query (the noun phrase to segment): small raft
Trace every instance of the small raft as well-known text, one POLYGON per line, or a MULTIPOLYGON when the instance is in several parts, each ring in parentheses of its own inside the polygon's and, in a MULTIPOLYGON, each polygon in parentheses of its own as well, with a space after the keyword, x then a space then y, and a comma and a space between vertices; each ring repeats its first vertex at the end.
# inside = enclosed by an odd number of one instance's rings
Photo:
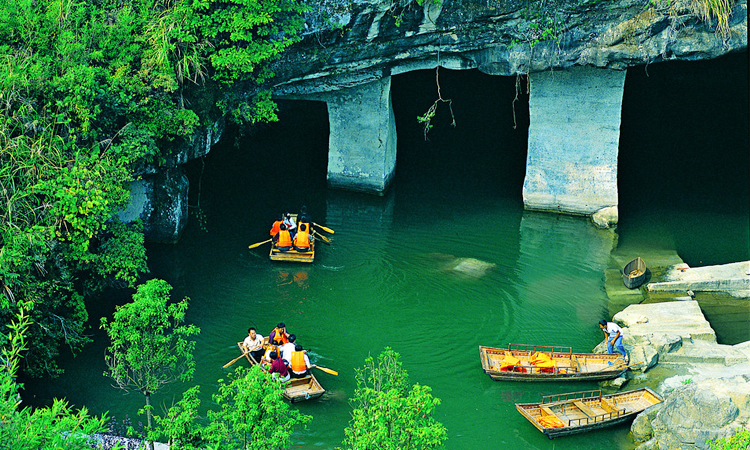
POLYGON ((507 349, 479 346, 480 359, 484 372, 494 380, 521 381, 595 381, 615 378, 627 370, 627 364, 619 354, 572 353, 572 347, 545 346, 510 343, 507 349))
MULTIPOLYGON (((314 262, 315 254, 314 248, 315 246, 315 238, 311 232, 310 239, 310 251, 306 252, 298 252, 293 248, 287 251, 281 251, 272 243, 269 256, 270 260, 275 261, 310 263, 314 262)), ((296 214, 291 217, 296 221, 297 216, 296 214)))
POLYGON ((624 285, 629 289, 633 289, 639 287, 645 282, 646 274, 646 264, 639 256, 637 258, 631 261, 624 267, 622 276, 624 285))
MULTIPOLYGON (((316 399, 322 396, 326 391, 311 372, 310 375, 304 378, 290 379, 287 383, 283 393, 283 397, 293 403, 309 400, 316 399)), ((251 366, 258 364, 248 352, 245 357, 251 366)), ((241 342, 236 343, 243 354, 245 352, 241 342)), ((264 349, 267 344, 267 338, 265 338, 264 349)), ((267 370, 261 366, 265 372, 267 370)))
POLYGON ((603 396, 600 390, 576 392, 543 397, 540 403, 519 403, 515 404, 517 410, 538 429, 551 439, 558 437, 581 433, 610 426, 631 420, 638 414, 647 408, 663 401, 662 397, 647 387, 603 396))

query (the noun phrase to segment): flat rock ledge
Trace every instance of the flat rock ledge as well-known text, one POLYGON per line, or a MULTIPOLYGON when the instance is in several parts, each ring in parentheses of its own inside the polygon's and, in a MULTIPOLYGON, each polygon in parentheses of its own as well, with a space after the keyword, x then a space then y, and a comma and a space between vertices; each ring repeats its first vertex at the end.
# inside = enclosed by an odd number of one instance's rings
MULTIPOLYGON (((708 440, 732 437, 738 429, 750 427, 750 341, 734 345, 724 345, 717 343, 715 332, 703 315, 697 302, 692 300, 639 304, 629 306, 614 316, 613 320, 623 328, 625 347, 629 354, 631 363, 643 361, 640 366, 632 367, 634 371, 644 372, 657 365, 685 369, 690 375, 673 376, 662 381, 656 390, 665 398, 664 402, 646 410, 633 421, 631 431, 638 450, 709 449, 708 440)), ((596 353, 607 351, 603 341, 595 349, 596 353)))
POLYGON ((668 268, 664 276, 664 281, 647 284, 647 291, 657 293, 663 292, 672 293, 684 293, 688 291, 699 292, 724 292, 735 298, 750 298, 750 261, 727 264, 692 268, 684 263, 675 265, 668 268))

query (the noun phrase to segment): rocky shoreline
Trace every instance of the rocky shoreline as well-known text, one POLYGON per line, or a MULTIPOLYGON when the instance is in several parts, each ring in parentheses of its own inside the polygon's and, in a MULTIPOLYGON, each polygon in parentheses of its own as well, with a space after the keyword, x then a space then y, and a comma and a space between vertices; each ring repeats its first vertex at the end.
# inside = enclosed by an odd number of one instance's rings
MULTIPOLYGON (((714 330, 706 319, 690 288, 714 290, 718 287, 729 287, 734 298, 747 298, 743 290, 750 278, 750 262, 691 269, 684 264, 674 264, 662 271, 664 281, 650 283, 644 293, 646 299, 650 292, 663 292, 659 286, 668 287, 671 294, 680 293, 680 297, 670 297, 670 301, 659 303, 641 303, 631 304, 613 316, 613 321, 623 327, 625 346, 632 362, 644 362, 640 365, 632 367, 627 376, 605 383, 611 387, 620 388, 631 380, 635 383, 646 382, 659 384, 655 390, 664 397, 665 401, 645 411, 634 420, 631 431, 637 450, 709 449, 708 440, 732 437, 740 427, 750 428, 750 341, 729 345, 719 344, 714 330)), ((594 351, 599 352, 607 351, 603 341, 594 351)))

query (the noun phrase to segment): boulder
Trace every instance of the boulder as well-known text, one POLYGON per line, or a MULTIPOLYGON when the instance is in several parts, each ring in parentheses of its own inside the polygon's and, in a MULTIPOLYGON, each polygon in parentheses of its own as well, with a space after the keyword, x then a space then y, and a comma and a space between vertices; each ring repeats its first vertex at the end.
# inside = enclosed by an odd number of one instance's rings
POLYGON ((632 436, 636 444, 640 444, 651 440, 653 436, 653 429, 650 422, 656 417, 656 415, 663 405, 663 403, 659 403, 648 408, 636 416, 631 427, 632 436))
POLYGON ((610 206, 601 209, 594 213, 591 218, 593 222, 597 227, 605 229, 609 228, 613 225, 617 224, 619 215, 617 206, 610 206))

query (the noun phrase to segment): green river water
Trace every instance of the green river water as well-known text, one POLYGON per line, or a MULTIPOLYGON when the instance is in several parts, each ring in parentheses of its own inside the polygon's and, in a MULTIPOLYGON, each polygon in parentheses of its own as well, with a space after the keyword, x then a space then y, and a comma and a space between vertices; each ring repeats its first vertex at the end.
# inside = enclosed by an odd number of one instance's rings
MULTIPOLYGON (((442 104, 428 143, 414 120, 435 100, 434 71, 405 74, 393 79, 393 99, 399 134, 397 174, 391 189, 382 197, 328 190, 325 183, 327 124, 324 104, 282 103, 281 122, 244 136, 229 136, 205 160, 190 162, 191 205, 200 207, 204 220, 192 219, 178 245, 149 245, 150 277, 162 277, 174 286, 173 298, 191 297, 188 320, 201 328, 195 354, 198 365, 194 382, 201 386, 206 406, 218 380, 228 374, 221 366, 239 354, 235 344, 252 325, 264 336, 281 320, 311 352, 312 362, 339 371, 339 377, 317 372, 328 393, 321 399, 292 406, 314 417, 307 428, 294 434, 294 449, 331 449, 341 444, 350 409, 347 400, 354 391, 354 369, 388 345, 399 352, 413 382, 428 385, 442 402, 435 415, 448 429, 447 448, 456 450, 482 448, 575 449, 632 448, 628 424, 583 435, 549 441, 515 411, 514 402, 534 402, 542 395, 599 388, 597 383, 524 384, 493 381, 480 370, 478 345, 505 346, 510 342, 571 346, 574 351, 588 352, 603 339, 596 321, 610 316, 603 280, 613 249, 636 256, 655 249, 675 252, 693 266, 750 260, 747 66, 743 58, 732 57, 719 62, 656 66, 630 70, 626 83, 619 167, 620 221, 616 233, 595 229, 586 218, 524 211, 521 197, 528 118, 527 97, 522 93, 516 105, 517 128, 513 130, 514 79, 464 72, 440 71, 443 97, 453 97, 457 128, 449 128, 450 116, 442 104), (331 247, 319 243, 313 266, 270 263, 267 246, 248 251, 247 245, 264 240, 274 216, 286 209, 295 212, 304 203, 315 221, 335 230, 331 247), (458 264, 482 269, 467 273, 454 269, 458 264)), ((96 413, 108 411, 120 422, 127 416, 135 422, 144 397, 115 390, 102 375, 105 338, 94 326, 94 341, 81 356, 64 362, 66 373, 61 379, 29 383, 28 401, 41 404, 59 396, 96 413)), ((740 306, 731 314, 716 313, 712 324, 726 344, 750 339, 748 323, 736 319, 740 306)), ((126 302, 131 292, 113 291, 92 306, 91 315, 111 314, 116 303, 126 302)), ((158 409, 171 403, 188 385, 176 384, 153 397, 158 409)), ((647 375, 627 387, 657 386, 647 375)))

